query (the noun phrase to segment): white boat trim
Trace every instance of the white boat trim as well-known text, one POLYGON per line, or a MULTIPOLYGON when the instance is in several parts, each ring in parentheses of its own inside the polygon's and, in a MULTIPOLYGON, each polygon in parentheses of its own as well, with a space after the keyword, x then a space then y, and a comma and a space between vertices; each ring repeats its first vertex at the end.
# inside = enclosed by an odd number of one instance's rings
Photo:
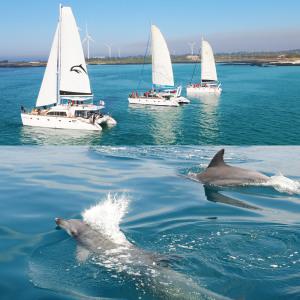
POLYGON ((168 100, 167 100, 163 98, 156 98, 150 97, 152 98, 144 97, 139 97, 135 98, 129 97, 128 100, 130 104, 150 105, 161 106, 170 106, 177 107, 180 105, 176 98, 174 98, 174 97, 168 100))
POLYGON ((221 89, 220 85, 211 85, 203 86, 200 84, 193 84, 187 86, 187 94, 188 96, 192 96, 194 94, 213 94, 220 95, 222 92, 222 87, 221 89))
POLYGON ((61 117, 55 116, 50 116, 34 115, 26 113, 21 113, 22 122, 24 126, 41 127, 59 129, 70 129, 83 130, 102 131, 102 127, 96 122, 93 124, 87 120, 82 118, 61 117))
POLYGON ((100 110, 104 107, 100 105, 88 104, 59 104, 61 105, 54 106, 47 109, 34 109, 30 112, 26 112, 23 108, 21 115, 22 121, 24 126, 40 126, 37 124, 41 123, 40 127, 46 127, 59 128, 72 129, 95 130, 101 131, 102 130, 101 126, 112 126, 118 124, 111 116, 102 114, 100 110), (82 125, 82 128, 79 126, 82 125))

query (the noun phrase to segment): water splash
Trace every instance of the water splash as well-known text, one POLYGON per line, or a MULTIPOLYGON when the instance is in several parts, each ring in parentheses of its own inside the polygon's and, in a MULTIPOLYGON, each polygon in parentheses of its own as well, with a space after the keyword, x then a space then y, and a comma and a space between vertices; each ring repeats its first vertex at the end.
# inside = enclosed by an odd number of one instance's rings
POLYGON ((120 228, 120 224, 122 220, 128 211, 130 200, 125 194, 119 195, 115 194, 113 195, 109 193, 104 200, 93 206, 83 211, 82 216, 84 221, 96 230, 101 231, 101 233, 106 235, 114 242, 123 246, 130 245, 130 242, 126 238, 124 234, 120 228))
POLYGON ((270 178, 267 182, 260 184, 263 186, 267 186, 272 187, 278 191, 281 192, 291 194, 300 194, 300 182, 295 180, 293 180, 281 174, 277 175, 275 175, 270 177, 270 178))

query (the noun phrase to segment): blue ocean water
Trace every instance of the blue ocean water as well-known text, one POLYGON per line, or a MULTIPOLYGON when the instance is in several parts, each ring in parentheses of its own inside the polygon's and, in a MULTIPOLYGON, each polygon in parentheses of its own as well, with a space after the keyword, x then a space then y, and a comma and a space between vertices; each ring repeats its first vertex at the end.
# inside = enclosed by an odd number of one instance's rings
POLYGON ((213 293, 235 299, 299 299, 300 233, 300 191, 299 160, 294 159, 300 155, 300 147, 226 147, 225 157, 229 164, 257 170, 271 176, 270 185, 221 189, 205 189, 203 185, 188 178, 188 173, 203 170, 219 147, 188 146, 150 147, 25 147, 0 147, 0 294, 2 299, 193 299, 188 297, 189 291, 181 290, 180 285, 191 284, 200 288, 203 298, 213 293), (76 261, 76 242, 61 230, 56 230, 54 217, 80 218, 87 209, 89 217, 107 236, 107 240, 118 240, 121 244, 130 242, 140 249, 152 253, 154 257, 163 257, 167 265, 161 267, 159 275, 143 266, 133 268, 133 262, 118 259, 113 261, 111 253, 101 252, 101 258, 96 256, 83 263, 76 261), (166 274, 164 285, 155 280, 166 274), (169 298, 163 296, 166 291, 173 291, 169 298), (178 289, 174 290, 174 281, 178 289))
MULTIPOLYGON (((219 78, 223 86, 223 93, 220 98, 213 98, 191 99, 191 104, 177 108, 137 107, 128 105, 127 97, 129 93, 137 88, 142 66, 138 65, 112 66, 89 66, 90 77, 96 101, 103 99, 106 103, 106 111, 112 114, 118 122, 117 126, 111 129, 106 129, 101 133, 79 132, 60 130, 29 128, 22 127, 20 117, 20 104, 30 108, 34 106, 45 68, 26 68, 0 69, 0 100, 2 104, 0 108, 1 119, 0 124, 0 144, 5 145, 33 144, 106 145, 160 145, 193 144, 205 145, 209 144, 244 145, 300 145, 299 133, 300 127, 300 67, 267 67, 217 65, 219 78)), ((194 67, 194 64, 175 64, 174 69, 176 82, 184 86, 190 82, 194 67)), ((150 76, 151 66, 146 64, 142 79, 141 90, 149 89, 151 80, 150 76)), ((196 71, 196 75, 200 72, 198 67, 196 71)), ((197 81, 197 76, 193 80, 197 81)))

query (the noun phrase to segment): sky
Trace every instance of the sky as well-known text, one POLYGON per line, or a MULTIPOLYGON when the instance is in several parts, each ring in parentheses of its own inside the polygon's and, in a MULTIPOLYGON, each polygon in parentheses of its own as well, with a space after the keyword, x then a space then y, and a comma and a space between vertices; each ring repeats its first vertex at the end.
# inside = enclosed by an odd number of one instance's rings
POLYGON ((212 0, 208 1, 198 0, 88 0, 18 0, 1 1, 0 20, 0 59, 46 59, 49 53, 58 18, 58 7, 60 2, 66 6, 71 6, 83 38, 86 24, 95 43, 91 44, 91 56, 101 56, 108 55, 107 50, 104 44, 111 44, 113 55, 117 55, 119 48, 122 56, 133 55, 143 55, 145 51, 151 23, 156 24, 161 30, 166 39, 172 54, 183 54, 191 52, 188 42, 196 42, 195 53, 199 48, 202 35, 211 42, 215 52, 262 51, 270 51, 296 49, 300 49, 300 0, 212 0))

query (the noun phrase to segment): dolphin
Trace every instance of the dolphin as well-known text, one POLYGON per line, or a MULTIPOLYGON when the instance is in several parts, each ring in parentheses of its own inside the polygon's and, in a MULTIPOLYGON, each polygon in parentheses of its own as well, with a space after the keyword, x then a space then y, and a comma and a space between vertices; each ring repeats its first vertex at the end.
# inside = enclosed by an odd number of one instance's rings
POLYGON ((67 220, 60 218, 56 218, 55 221, 58 227, 63 229, 72 237, 76 240, 78 244, 76 256, 79 261, 83 263, 90 256, 100 264, 104 266, 108 265, 109 269, 132 277, 137 281, 142 291, 146 290, 152 295, 154 299, 178 300, 219 299, 229 299, 201 287, 190 278, 170 268, 160 256, 140 249, 133 244, 129 242, 124 245, 117 244, 108 237, 85 222, 78 219, 71 219, 67 220))
POLYGON ((204 172, 192 175, 192 178, 201 182, 205 185, 222 186, 238 186, 250 184, 264 183, 268 181, 270 177, 258 172, 251 170, 230 166, 224 162, 224 154, 226 150, 222 149, 217 152, 204 172))

